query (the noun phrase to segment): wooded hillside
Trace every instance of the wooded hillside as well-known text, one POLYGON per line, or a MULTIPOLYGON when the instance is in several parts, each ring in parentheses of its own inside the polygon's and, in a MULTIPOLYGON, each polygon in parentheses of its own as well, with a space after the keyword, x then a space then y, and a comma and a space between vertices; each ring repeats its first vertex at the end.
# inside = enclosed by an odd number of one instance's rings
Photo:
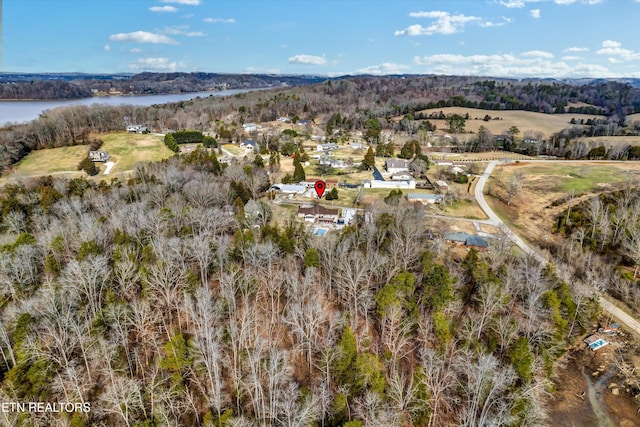
POLYGON ((543 425, 554 362, 564 351, 566 342, 581 331, 598 310, 590 295, 577 294, 552 269, 544 270, 530 259, 514 257, 497 245, 482 255, 472 250, 461 260, 438 241, 429 240, 420 213, 408 207, 373 206, 357 225, 321 238, 312 236, 292 218, 273 219, 270 205, 258 199, 268 182, 262 166, 234 163, 222 169, 213 156, 197 150, 187 156, 139 166, 130 181, 94 184, 83 179, 66 181, 49 177, 4 187, 0 193, 0 351, 0 396, 3 401, 52 401, 91 402, 91 413, 2 414, 7 425, 57 425, 68 419, 76 425, 297 426, 340 426, 543 425))

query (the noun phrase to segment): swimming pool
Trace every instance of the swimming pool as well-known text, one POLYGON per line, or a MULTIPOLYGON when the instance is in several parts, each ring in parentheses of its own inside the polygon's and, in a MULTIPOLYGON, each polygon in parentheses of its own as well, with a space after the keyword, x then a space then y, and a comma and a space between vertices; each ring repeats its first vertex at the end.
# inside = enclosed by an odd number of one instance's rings
POLYGON ((316 230, 315 234, 318 236, 324 236, 329 230, 325 228, 320 228, 316 230))

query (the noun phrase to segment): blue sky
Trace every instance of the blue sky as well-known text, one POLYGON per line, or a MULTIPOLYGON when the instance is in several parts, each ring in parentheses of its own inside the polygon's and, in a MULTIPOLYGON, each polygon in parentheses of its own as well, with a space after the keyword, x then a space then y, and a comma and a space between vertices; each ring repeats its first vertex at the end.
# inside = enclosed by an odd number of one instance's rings
POLYGON ((640 23, 640 0, 222 0, 3 0, 2 71, 37 72, 87 72, 198 71, 232 73, 270 73, 335 75, 364 73, 377 74, 401 73, 475 75, 502 77, 640 77, 640 41, 635 30, 640 23))

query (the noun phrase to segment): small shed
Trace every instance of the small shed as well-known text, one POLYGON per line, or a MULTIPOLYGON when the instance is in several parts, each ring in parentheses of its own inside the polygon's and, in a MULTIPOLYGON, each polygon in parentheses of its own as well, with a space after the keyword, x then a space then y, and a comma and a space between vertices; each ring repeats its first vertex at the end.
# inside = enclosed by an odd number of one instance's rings
POLYGON ((407 194, 407 200, 410 202, 419 202, 423 204, 436 204, 441 203, 442 199, 441 195, 434 194, 412 193, 407 194))
POLYGON ((436 185, 437 189, 441 192, 445 192, 448 191, 449 187, 447 183, 445 181, 439 180, 437 182, 436 180, 436 185))
POLYGON ((596 334, 595 334, 586 338, 584 341, 587 345, 592 351, 595 351, 609 344, 609 342, 604 339, 596 334))

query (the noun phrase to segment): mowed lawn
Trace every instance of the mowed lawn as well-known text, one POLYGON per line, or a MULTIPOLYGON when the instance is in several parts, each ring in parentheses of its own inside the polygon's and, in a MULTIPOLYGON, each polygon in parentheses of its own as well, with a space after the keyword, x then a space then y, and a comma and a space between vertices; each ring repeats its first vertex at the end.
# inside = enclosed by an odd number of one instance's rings
MULTIPOLYGON (((516 110, 500 111, 476 109, 460 107, 446 107, 446 108, 423 110, 422 113, 426 114, 443 112, 445 115, 452 114, 459 114, 464 116, 468 113, 470 118, 466 120, 465 127, 465 131, 477 133, 480 126, 483 126, 493 134, 498 135, 502 134, 512 126, 518 127, 520 131, 520 137, 523 137, 525 132, 530 131, 534 132, 539 131, 546 137, 565 128, 574 127, 570 122, 573 117, 577 120, 583 119, 586 120, 592 118, 604 118, 601 116, 568 113, 562 114, 549 114, 516 110), (493 119, 485 122, 483 119, 487 115, 493 119)), ((446 130, 447 126, 446 120, 429 119, 440 130, 446 130)))
POLYGON ((163 137, 149 134, 135 134, 122 132, 100 136, 104 143, 100 150, 105 151, 110 155, 110 160, 116 163, 111 173, 116 173, 128 171, 133 169, 137 162, 159 161, 170 157, 176 154, 164 146, 163 137))
MULTIPOLYGON (((504 167, 503 179, 505 183, 516 171, 521 170, 525 177, 524 184, 530 186, 539 191, 545 191, 563 193, 579 193, 596 191, 608 184, 624 182, 629 179, 629 172, 637 174, 638 165, 634 163, 588 163, 584 162, 566 163, 529 163, 523 162, 519 164, 513 163, 504 167)), ((500 172, 498 167, 493 173, 493 177, 499 176, 500 172)))
POLYGON ((13 167, 14 171, 13 174, 17 176, 23 176, 44 175, 69 171, 78 172, 77 166, 80 162, 87 154, 87 146, 73 146, 71 147, 64 147, 49 149, 37 150, 32 152, 13 167))
MULTIPOLYGON (((110 174, 132 170, 137 162, 158 161, 170 157, 175 154, 164 145, 162 137, 148 134, 144 135, 125 133, 124 132, 95 136, 105 141, 100 150, 108 152, 115 165, 110 174)), ((83 173, 77 170, 78 163, 88 154, 89 147, 83 145, 66 147, 37 150, 32 152, 13 167, 13 176, 38 176, 52 174, 62 174, 67 172, 71 175, 83 173)), ((105 168, 104 164, 99 164, 101 172, 100 177, 105 168)))

